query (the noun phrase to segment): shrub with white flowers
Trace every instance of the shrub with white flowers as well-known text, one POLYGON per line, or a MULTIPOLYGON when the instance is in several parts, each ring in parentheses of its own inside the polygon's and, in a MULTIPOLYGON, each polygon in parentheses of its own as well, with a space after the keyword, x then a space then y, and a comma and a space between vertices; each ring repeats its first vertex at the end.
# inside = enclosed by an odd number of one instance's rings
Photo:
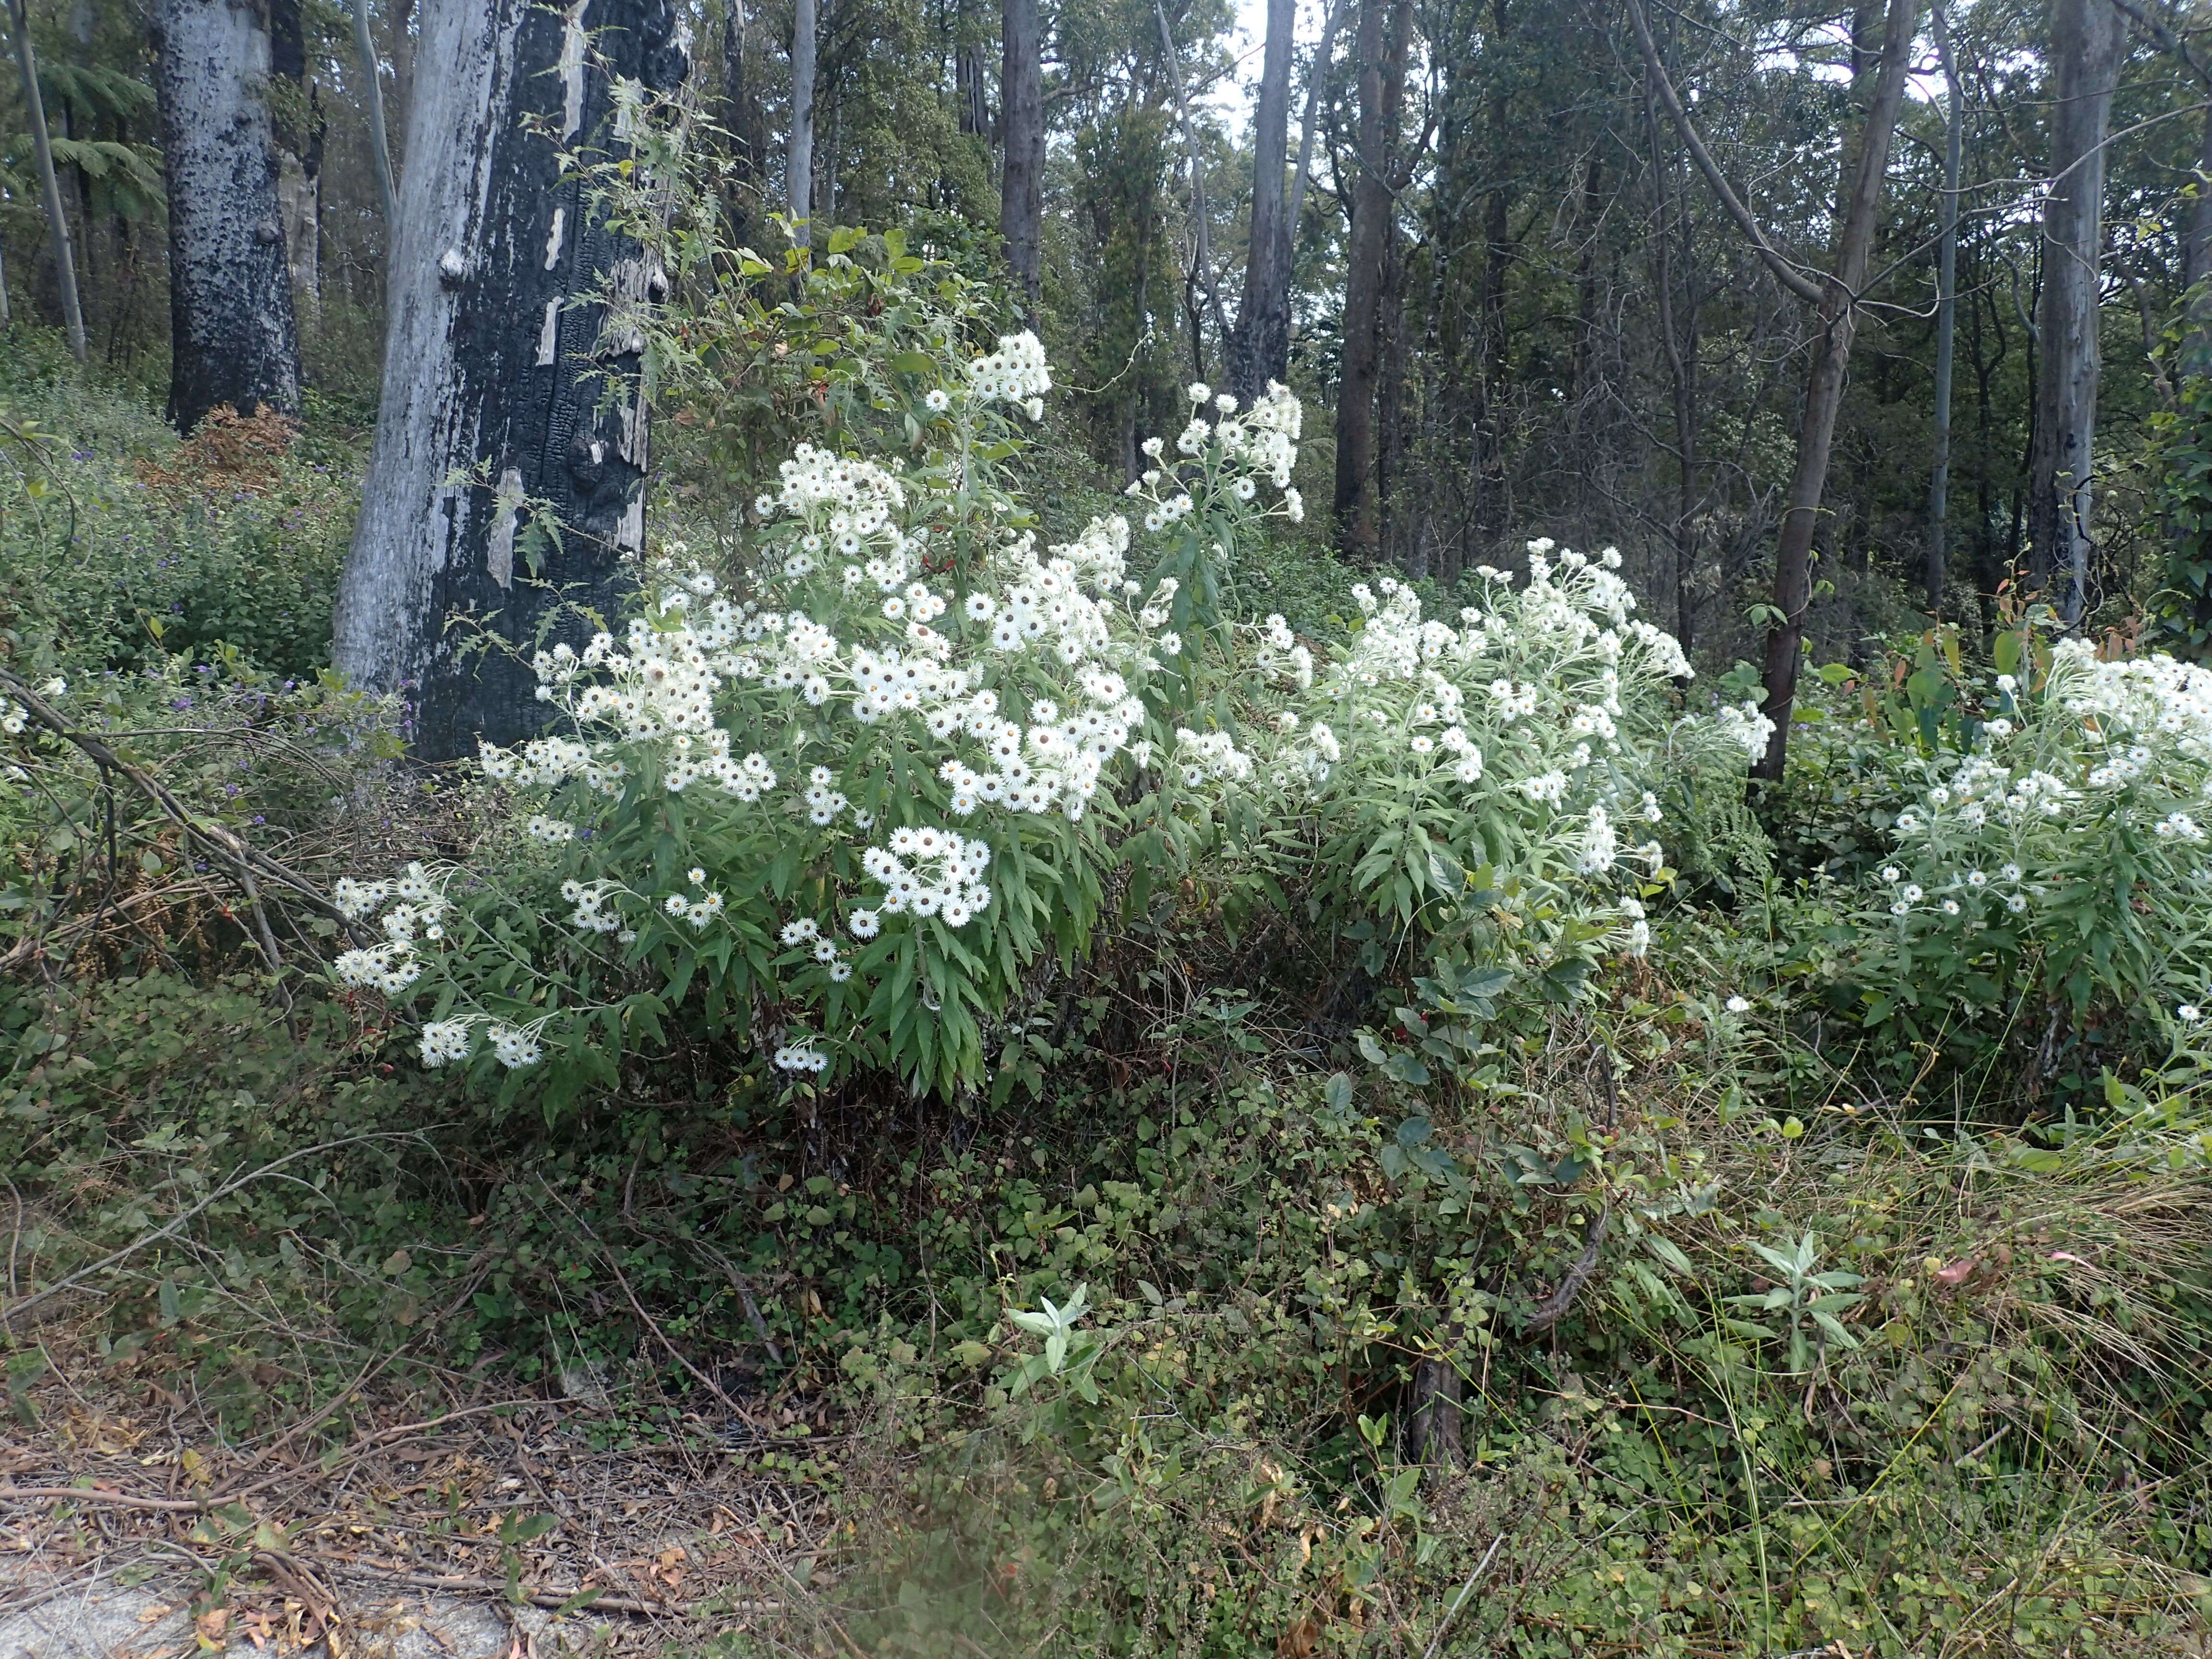
POLYGON ((2102 998, 2134 1014, 2168 1019, 2204 999, 2212 970, 2212 672, 2161 655, 2104 662, 2088 642, 2069 639, 2056 644, 2039 685, 1998 675, 1979 741, 1972 752, 1928 761, 1918 799, 1895 817, 1895 854, 1870 883, 1869 918, 1887 921, 1872 1018, 1917 1009, 1923 1024, 1966 1007, 2003 1008, 2022 991, 2079 1017, 2102 998))
POLYGON ((341 960, 340 977, 399 1000, 428 1000, 422 1060, 521 1070, 555 1056, 592 1074, 671 1016, 754 1042, 791 1077, 872 1067, 943 1091, 986 1075, 988 1029, 1039 954, 1084 949, 1116 869, 1176 870, 1269 823, 1279 880, 1341 909, 1433 933, 1508 929, 1542 963, 1643 949, 1649 934, 1632 889, 1659 869, 1660 793, 1671 769, 1741 769, 1760 740, 1674 710, 1671 684, 1690 672, 1673 639, 1639 620, 1613 554, 1594 560, 1533 544, 1526 586, 1487 572, 1487 599, 1450 625, 1423 619, 1412 591, 1385 581, 1342 653, 1325 662, 1278 618, 1241 625, 1222 601, 1235 545, 1269 514, 1294 518, 1298 400, 1278 385, 1246 410, 1199 386, 1176 452, 1132 486, 1158 551, 1148 580, 1133 578, 1128 521, 1102 517, 1070 542, 1042 546, 999 469, 1017 442, 1009 412, 1036 420, 1050 375, 1034 337, 1020 334, 969 362, 943 361, 914 401, 931 416, 912 455, 879 460, 801 444, 753 505, 757 526, 738 570, 714 571, 664 549, 623 630, 538 654, 539 694, 562 717, 556 732, 480 759, 514 799, 518 833, 503 865, 345 886, 349 913, 381 912, 385 942, 341 960))

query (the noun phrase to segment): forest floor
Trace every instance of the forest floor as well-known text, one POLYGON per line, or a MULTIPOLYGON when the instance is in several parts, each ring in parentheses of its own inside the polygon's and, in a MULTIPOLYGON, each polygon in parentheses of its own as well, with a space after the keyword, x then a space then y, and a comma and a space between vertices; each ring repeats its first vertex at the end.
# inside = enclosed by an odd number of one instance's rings
POLYGON ((833 1524, 817 1503, 736 1467, 732 1456, 759 1434, 744 1416, 682 1419, 683 1433, 654 1445, 625 1431, 587 1379, 573 1379, 586 1399, 501 1398, 483 1388, 425 1413, 421 1398, 357 1391, 343 1437, 310 1419, 255 1438, 225 1440, 183 1395, 143 1370, 127 1379, 52 1324, 40 1333, 48 1367, 10 1389, 11 1415, 0 1434, 0 1659, 168 1659, 216 1650, 344 1659, 528 1659, 560 1653, 657 1652, 740 1629, 780 1607, 776 1588, 811 1571, 818 1536, 833 1524))

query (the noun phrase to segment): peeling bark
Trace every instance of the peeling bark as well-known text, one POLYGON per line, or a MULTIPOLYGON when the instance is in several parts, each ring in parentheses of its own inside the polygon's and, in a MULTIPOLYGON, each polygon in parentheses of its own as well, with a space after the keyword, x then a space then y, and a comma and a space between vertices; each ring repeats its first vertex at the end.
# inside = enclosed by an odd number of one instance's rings
POLYGON ((264 13, 247 0, 156 0, 152 16, 157 54, 156 86, 167 173, 173 365, 168 418, 187 432, 222 403, 249 414, 260 404, 290 412, 299 407, 300 368, 291 285, 277 187, 279 168, 264 91, 272 70, 271 40, 264 13))
POLYGON ((356 685, 409 694, 416 753, 435 760, 471 751, 478 737, 509 744, 543 726, 527 657, 546 638, 580 639, 617 607, 629 581, 624 556, 641 550, 647 434, 637 373, 643 340, 621 317, 625 303, 657 300, 664 279, 635 246, 591 219, 580 184, 561 182, 555 142, 613 144, 610 72, 667 91, 681 82, 684 64, 671 0, 575 0, 557 12, 520 0, 470 0, 427 9, 406 153, 442 161, 406 169, 392 268, 383 399, 359 526, 338 592, 334 660, 356 685), (616 294, 615 316, 595 295, 616 294))

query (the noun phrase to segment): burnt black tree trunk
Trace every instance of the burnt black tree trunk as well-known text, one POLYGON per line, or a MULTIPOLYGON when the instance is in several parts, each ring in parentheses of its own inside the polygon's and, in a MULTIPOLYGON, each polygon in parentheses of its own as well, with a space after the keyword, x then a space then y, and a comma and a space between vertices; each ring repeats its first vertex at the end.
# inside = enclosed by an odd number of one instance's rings
POLYGON ((1000 224, 1009 269, 1021 292, 1026 319, 1035 325, 1041 303, 1042 194, 1045 139, 1042 81, 1042 28, 1038 0, 1004 0, 1002 16, 1001 112, 1005 141, 1000 224))
POLYGON ((272 70, 271 40, 265 12, 252 0, 156 0, 151 16, 157 55, 156 86, 167 176, 173 358, 168 418, 188 432, 219 404, 246 414, 261 405, 291 412, 300 404, 299 352, 277 183, 278 163, 265 91, 272 70))
POLYGON ((581 184, 562 181, 556 142, 607 155, 625 142, 615 125, 611 76, 673 90, 685 70, 672 0, 574 0, 562 12, 520 0, 455 0, 425 9, 399 220, 391 270, 383 398, 360 520, 338 593, 334 661, 356 685, 408 695, 418 754, 440 759, 529 735, 544 723, 527 657, 547 637, 580 638, 618 604, 628 581, 623 558, 641 550, 647 427, 637 375, 643 341, 594 296, 608 291, 637 302, 657 297, 665 281, 636 248, 590 218, 581 184))
POLYGON ((1358 170, 1352 193, 1336 432, 1334 514, 1339 545, 1348 553, 1372 556, 1379 542, 1375 476, 1375 405, 1380 377, 1388 222, 1395 208, 1388 173, 1401 122, 1410 8, 1405 0, 1361 0, 1357 40, 1358 170))
POLYGON ((1230 390, 1249 405, 1269 381, 1287 378, 1292 250, 1291 230, 1285 216, 1291 75, 1297 13, 1296 0, 1268 0, 1267 30, 1255 123, 1255 172, 1244 287, 1237 327, 1227 350, 1230 390))

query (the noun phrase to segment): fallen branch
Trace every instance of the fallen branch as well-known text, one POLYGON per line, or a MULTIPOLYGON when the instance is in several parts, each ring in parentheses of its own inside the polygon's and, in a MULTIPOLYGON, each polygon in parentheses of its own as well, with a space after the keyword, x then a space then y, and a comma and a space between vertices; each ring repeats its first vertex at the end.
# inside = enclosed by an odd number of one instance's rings
POLYGON ((165 1225, 43 1289, 13 1303, 0 1316, 0 1330, 9 1327, 25 1312, 152 1245, 171 1237, 213 1205, 253 1182, 298 1160, 362 1142, 392 1139, 420 1139, 418 1131, 386 1131, 368 1133, 295 1150, 254 1170, 230 1180, 165 1225))
POLYGON ((0 1486, 0 1502, 88 1502, 159 1511, 195 1513, 206 1511, 210 1501, 161 1498, 91 1488, 60 1487, 22 1487, 0 1486))
POLYGON ((1568 1311, 1580 1291, 1594 1272, 1610 1221, 1610 1201, 1603 1205, 1585 1231, 1583 1249, 1551 1297, 1537 1310, 1526 1327, 1526 1335, 1534 1336, 1548 1333, 1568 1311))
MULTIPOLYGON (((312 881, 252 845, 233 831, 196 813, 147 771, 123 757, 98 738, 76 729, 55 708, 11 671, 0 667, 0 690, 23 707, 31 720, 80 750, 94 763, 126 779, 167 817, 237 872, 258 914, 260 903, 253 878, 256 874, 282 888, 290 896, 338 921, 360 943, 357 927, 312 881)), ((257 917, 264 947, 270 944, 265 917, 257 917)))
MULTIPOLYGON (((592 1598, 577 1611, 605 1611, 672 1618, 690 1618, 710 1613, 766 1614, 782 1612, 781 1602, 757 1600, 716 1606, 712 1597, 697 1603, 655 1602, 627 1596, 597 1595, 581 1587, 571 1589, 550 1589, 522 1591, 525 1600, 537 1607, 559 1608, 587 1596, 592 1598)), ((411 1588, 490 1594, 504 1598, 508 1592, 505 1583, 467 1576, 412 1572, 374 1567, 319 1554, 303 1558, 328 1571, 343 1575, 365 1577, 411 1588)))

